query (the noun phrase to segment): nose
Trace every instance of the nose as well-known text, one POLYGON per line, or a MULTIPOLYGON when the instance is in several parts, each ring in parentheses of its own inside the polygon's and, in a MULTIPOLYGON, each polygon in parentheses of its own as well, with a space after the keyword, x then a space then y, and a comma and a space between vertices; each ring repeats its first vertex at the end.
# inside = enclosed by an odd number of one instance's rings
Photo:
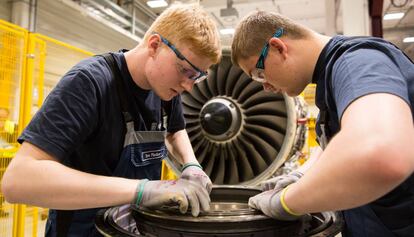
POLYGON ((180 84, 183 89, 188 92, 190 92, 192 89, 195 83, 195 81, 188 78, 185 78, 180 84))

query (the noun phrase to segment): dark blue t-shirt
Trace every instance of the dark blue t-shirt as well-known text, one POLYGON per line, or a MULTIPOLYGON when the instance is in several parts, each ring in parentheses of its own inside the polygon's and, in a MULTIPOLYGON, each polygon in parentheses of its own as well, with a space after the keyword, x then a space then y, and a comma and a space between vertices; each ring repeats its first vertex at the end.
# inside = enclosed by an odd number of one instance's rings
MULTIPOLYGON (((404 100, 410 107, 414 119, 414 64, 400 50, 390 43, 378 38, 366 37, 354 37, 336 36, 331 39, 320 54, 314 71, 313 82, 317 84, 316 95, 316 105, 321 111, 317 124, 317 132, 319 136, 321 132, 320 126, 321 114, 326 110, 327 116, 325 121, 328 131, 328 139, 332 138, 340 129, 340 120, 347 107, 354 101, 363 96, 374 93, 387 93, 395 95, 404 100)), ((345 236, 414 236, 414 174, 400 185, 389 193, 369 204, 362 207, 349 210, 344 212, 348 228, 345 232, 345 236)))
MULTIPOLYGON (((97 56, 83 60, 66 73, 45 100, 42 106, 18 139, 20 143, 26 141, 38 147, 56 158, 64 164, 75 169, 94 174, 110 176, 118 163, 123 147, 125 130, 116 84, 109 66, 103 57, 97 56)), ((158 129, 163 120, 161 105, 168 117, 167 124, 167 131, 171 133, 184 129, 185 125, 182 109, 180 96, 176 96, 170 101, 162 101, 153 91, 143 90, 134 83, 128 69, 123 52, 113 53, 121 73, 126 90, 125 95, 134 118, 136 130, 151 130, 158 129)))

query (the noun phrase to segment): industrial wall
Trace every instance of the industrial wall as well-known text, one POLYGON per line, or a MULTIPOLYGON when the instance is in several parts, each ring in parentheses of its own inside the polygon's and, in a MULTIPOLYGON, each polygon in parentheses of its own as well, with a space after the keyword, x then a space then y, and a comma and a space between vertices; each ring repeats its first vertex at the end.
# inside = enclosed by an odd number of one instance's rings
POLYGON ((37 11, 36 32, 53 38, 94 53, 99 53, 118 50, 122 48, 130 49, 135 46, 138 42, 130 37, 122 33, 115 30, 105 23, 97 21, 82 8, 72 1, 42 0, 38 2, 37 11))
MULTIPOLYGON (((118 27, 114 27, 107 22, 97 20, 92 13, 88 12, 76 3, 70 0, 42 0, 37 2, 37 17, 34 32, 42 34, 94 53, 96 54, 111 51, 116 51, 123 48, 130 49, 134 47, 138 42, 139 38, 132 38, 125 29, 124 31, 118 27)), ((11 14, 12 10, 10 0, 0 0, 0 19, 7 21, 11 21, 11 14)))
POLYGON ((9 0, 0 0, 0 19, 2 19, 8 21, 10 20, 10 16, 11 12, 9 0))

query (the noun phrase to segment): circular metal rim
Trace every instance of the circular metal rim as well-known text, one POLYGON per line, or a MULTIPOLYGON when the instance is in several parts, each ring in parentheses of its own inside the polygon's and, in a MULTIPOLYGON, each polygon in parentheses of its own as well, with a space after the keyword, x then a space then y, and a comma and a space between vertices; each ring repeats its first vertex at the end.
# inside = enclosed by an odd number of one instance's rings
MULTIPOLYGON (((172 214, 168 215, 160 215, 151 210, 139 209, 135 207, 131 209, 151 218, 155 218, 160 220, 177 221, 175 220, 197 223, 206 223, 227 222, 225 223, 240 222, 257 221, 271 219, 260 212, 252 211, 251 210, 250 214, 229 215, 217 216, 218 215, 207 216, 209 215, 204 216, 202 215, 198 217, 192 217, 190 211, 187 212, 187 215, 180 215, 177 210, 176 215, 172 214)), ((220 192, 237 192, 235 193, 227 194, 241 199, 242 198, 246 199, 246 204, 249 197, 245 197, 240 192, 244 193, 249 192, 253 195, 258 194, 261 192, 259 189, 251 187, 244 186, 228 185, 214 185, 211 195, 212 199, 212 203, 216 203, 214 201, 217 195, 220 195, 220 192)), ((241 203, 233 200, 232 203, 241 203)), ((226 203, 230 203, 232 202, 224 202, 226 203)))
MULTIPOLYGON (((135 237, 148 237, 143 235, 137 234, 129 233, 123 230, 119 227, 114 226, 114 222, 110 220, 110 213, 113 213, 119 207, 113 207, 108 209, 99 211, 95 219, 95 226, 100 234, 106 237, 122 237, 126 236, 135 237)), ((310 231, 306 236, 315 237, 333 237, 337 235, 342 229, 344 225, 344 222, 340 213, 336 212, 323 212, 322 215, 330 219, 329 223, 323 224, 319 227, 315 228, 316 229, 310 231)))
MULTIPOLYGON (((309 226, 315 226, 303 235, 295 235, 298 236, 306 236, 321 237, 334 236, 340 232, 344 226, 344 222, 339 212, 321 212, 323 213, 312 214, 312 219, 308 220, 309 226)), ((123 215, 124 216, 123 212, 119 212, 120 209, 125 207, 113 207, 106 210, 99 211, 96 217, 95 226, 102 235, 107 236, 121 236, 148 237, 148 235, 130 233, 118 225, 117 226, 116 213, 123 215)), ((218 190, 223 190, 223 193, 217 192, 216 197, 217 200, 233 200, 234 198, 241 199, 246 199, 246 196, 241 197, 237 195, 237 191, 233 196, 225 193, 236 190, 247 191, 253 191, 248 196, 254 195, 254 194, 261 191, 256 188, 246 187, 236 185, 223 185, 214 188, 218 190)), ((164 230, 169 230, 174 231, 175 228, 178 232, 182 231, 187 234, 191 234, 193 228, 185 229, 181 229, 175 225, 171 226, 171 223, 176 223, 173 221, 163 227, 161 226, 164 230)), ((222 229, 220 233, 225 235, 231 233, 231 228, 227 231, 222 229)), ((253 222, 255 227, 258 222, 262 220, 258 219, 250 223, 250 227, 253 222)), ((265 230, 261 224, 258 231, 265 230)), ((189 226, 191 226, 198 223, 188 222, 189 226)), ((209 234, 214 235, 214 232, 204 232, 204 234, 209 234)), ((250 233, 248 228, 239 233, 244 233, 243 231, 250 233)), ((281 228, 289 228, 289 226, 280 225, 281 228)), ((244 220, 247 224, 249 221, 244 220)), ((130 214, 131 219, 133 215, 130 214)), ((266 217, 268 221, 270 219, 266 217)), ((161 220, 161 222, 166 222, 161 220)))

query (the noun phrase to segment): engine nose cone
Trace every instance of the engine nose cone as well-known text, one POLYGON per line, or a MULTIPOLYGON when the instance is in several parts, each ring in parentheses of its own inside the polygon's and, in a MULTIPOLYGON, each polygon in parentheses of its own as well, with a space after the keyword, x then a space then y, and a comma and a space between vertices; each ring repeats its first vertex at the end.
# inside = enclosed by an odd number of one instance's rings
POLYGON ((223 141, 228 140, 235 135, 240 128, 241 120, 241 114, 238 110, 237 106, 230 100, 225 98, 214 98, 206 103, 202 108, 200 114, 199 118, 203 133, 209 138, 214 140, 223 141))

